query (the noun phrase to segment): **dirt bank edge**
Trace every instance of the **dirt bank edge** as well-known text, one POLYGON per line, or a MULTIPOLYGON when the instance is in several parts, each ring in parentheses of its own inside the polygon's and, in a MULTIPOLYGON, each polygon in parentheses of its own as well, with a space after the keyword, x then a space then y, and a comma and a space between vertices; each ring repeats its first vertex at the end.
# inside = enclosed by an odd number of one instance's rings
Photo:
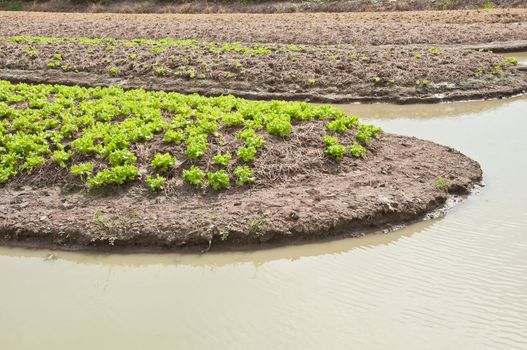
POLYGON ((81 194, 65 194, 58 188, 4 188, 0 190, 0 245, 77 250, 122 250, 137 251, 167 249, 191 251, 206 249, 245 249, 326 239, 345 236, 361 236, 370 232, 420 220, 445 205, 452 195, 466 195, 483 178, 479 164, 451 148, 414 138, 387 134, 388 138, 356 171, 332 175, 320 174, 300 183, 279 183, 270 188, 253 189, 180 198, 159 196, 138 198, 126 192, 103 197, 81 194), (437 182, 441 178, 446 180, 440 189, 437 182))
POLYGON ((242 84, 234 88, 226 88, 222 86, 217 86, 212 82, 205 82, 198 84, 194 81, 187 82, 183 81, 172 82, 160 79, 151 78, 145 79, 138 77, 123 79, 82 72, 76 73, 71 72, 37 71, 0 69, 0 80, 5 80, 13 83, 46 84, 58 84, 71 86, 94 87, 100 86, 105 87, 118 85, 126 90, 141 88, 147 90, 174 92, 186 94, 195 93, 209 97, 214 96, 229 95, 254 100, 270 100, 275 99, 291 101, 302 101, 324 103, 390 103, 399 104, 434 103, 473 100, 480 100, 509 97, 523 94, 527 92, 527 73, 522 69, 517 70, 525 77, 521 83, 516 80, 512 81, 510 85, 493 87, 482 90, 455 90, 439 94, 424 94, 420 96, 405 96, 405 91, 393 90, 390 94, 381 96, 369 95, 349 95, 329 94, 315 91, 308 91, 300 93, 290 92, 277 92, 251 91, 252 87, 248 85, 242 84))

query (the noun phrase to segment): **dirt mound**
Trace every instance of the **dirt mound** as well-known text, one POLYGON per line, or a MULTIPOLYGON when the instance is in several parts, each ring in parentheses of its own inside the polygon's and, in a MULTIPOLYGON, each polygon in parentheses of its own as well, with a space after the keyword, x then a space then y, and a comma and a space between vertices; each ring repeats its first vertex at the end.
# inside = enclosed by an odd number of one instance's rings
MULTIPOLYGON (((161 196, 145 196, 142 190, 134 187, 104 196, 95 196, 80 192, 65 192, 59 187, 8 186, 0 191, 0 238, 3 244, 48 246, 69 249, 83 248, 106 249, 125 248, 238 247, 254 244, 286 242, 325 238, 340 235, 361 235, 372 230, 417 220, 446 203, 449 194, 467 194, 472 185, 481 179, 481 170, 478 164, 453 149, 418 139, 387 134, 385 141, 378 142, 374 150, 358 163, 352 160, 331 171, 318 171, 307 163, 305 168, 311 170, 282 180, 278 178, 267 186, 257 186, 248 190, 231 190, 213 195, 195 193, 161 196)), ((304 141, 307 151, 302 148, 289 149, 284 159, 297 159, 297 165, 308 161, 309 145, 304 141)), ((284 150, 271 147, 267 151, 277 157, 276 167, 283 164, 279 159, 284 150)))

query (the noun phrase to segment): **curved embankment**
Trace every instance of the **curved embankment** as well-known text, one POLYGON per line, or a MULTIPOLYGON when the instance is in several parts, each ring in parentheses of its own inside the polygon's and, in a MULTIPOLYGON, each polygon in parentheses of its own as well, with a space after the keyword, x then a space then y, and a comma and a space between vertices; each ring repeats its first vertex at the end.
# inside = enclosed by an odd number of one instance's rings
POLYGON ((358 119, 328 106, 314 106, 306 103, 254 102, 228 96, 213 98, 137 90, 124 91, 119 88, 91 89, 61 86, 13 84, 0 81, 0 181, 5 183, 0 189, 0 239, 3 244, 49 246, 65 248, 96 248, 223 247, 239 247, 254 244, 298 241, 344 235, 360 235, 370 231, 416 220, 445 205, 449 195, 466 195, 482 175, 479 164, 451 148, 414 138, 382 133, 381 129, 359 123, 358 119))
POLYGON ((456 100, 493 98, 519 94, 527 91, 527 75, 516 67, 516 61, 491 52, 469 48, 409 45, 403 46, 379 46, 357 47, 349 45, 314 45, 252 44, 203 42, 192 40, 150 40, 140 39, 130 40, 43 37, 10 37, 0 39, 0 78, 14 82, 49 83, 88 86, 108 86, 117 84, 126 88, 140 88, 187 93, 198 93, 209 96, 228 94, 254 99, 306 100, 320 102, 366 102, 427 103, 456 100))
MULTIPOLYGON (((42 188, 27 186, 7 187, 0 190, 0 240, 1 244, 54 247, 64 249, 156 248, 197 247, 239 247, 251 244, 293 242, 334 237, 340 235, 355 236, 421 219, 429 213, 445 205, 449 194, 467 194, 474 184, 481 180, 481 169, 476 162, 449 148, 418 139, 386 134, 387 140, 379 143, 374 152, 358 164, 334 175, 317 171, 299 180, 279 181, 268 187, 240 191, 232 190, 223 193, 202 195, 198 193, 163 196, 144 195, 132 188, 102 197, 82 192, 66 192, 59 187, 47 186, 42 188), (438 188, 440 175, 447 179, 445 188, 438 188)), ((302 157, 302 151, 286 157, 302 157)))

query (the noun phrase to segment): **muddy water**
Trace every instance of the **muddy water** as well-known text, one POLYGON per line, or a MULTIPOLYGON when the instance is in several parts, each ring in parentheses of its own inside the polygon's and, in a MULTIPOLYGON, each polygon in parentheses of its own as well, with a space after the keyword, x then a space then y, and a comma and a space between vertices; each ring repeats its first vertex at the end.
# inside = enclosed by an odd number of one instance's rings
POLYGON ((391 132, 413 135, 452 146, 481 162, 485 175, 486 187, 450 212, 445 218, 413 225, 394 233, 372 235, 367 237, 254 252, 210 253, 203 255, 120 255, 68 253, 31 250, 0 248, 0 349, 386 349, 527 349, 527 147, 527 97, 508 100, 419 106, 353 105, 344 107, 391 132))

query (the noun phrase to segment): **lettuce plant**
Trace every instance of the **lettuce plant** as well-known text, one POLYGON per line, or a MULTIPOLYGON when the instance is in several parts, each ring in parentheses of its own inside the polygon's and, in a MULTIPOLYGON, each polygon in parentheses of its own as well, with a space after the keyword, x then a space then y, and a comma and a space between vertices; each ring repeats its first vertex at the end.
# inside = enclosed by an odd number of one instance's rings
POLYGON ((209 182, 211 186, 214 190, 220 190, 225 189, 229 186, 230 182, 230 180, 228 175, 223 169, 221 170, 207 173, 207 175, 209 182))
POLYGON ((176 157, 171 156, 169 153, 160 154, 162 153, 156 153, 151 163, 151 166, 155 169, 162 172, 167 172, 175 165, 177 161, 176 157))
POLYGON ((197 187, 200 187, 204 185, 204 180, 205 174, 199 167, 195 166, 191 166, 191 168, 187 170, 188 169, 184 169, 182 173, 184 180, 188 183, 197 187))

